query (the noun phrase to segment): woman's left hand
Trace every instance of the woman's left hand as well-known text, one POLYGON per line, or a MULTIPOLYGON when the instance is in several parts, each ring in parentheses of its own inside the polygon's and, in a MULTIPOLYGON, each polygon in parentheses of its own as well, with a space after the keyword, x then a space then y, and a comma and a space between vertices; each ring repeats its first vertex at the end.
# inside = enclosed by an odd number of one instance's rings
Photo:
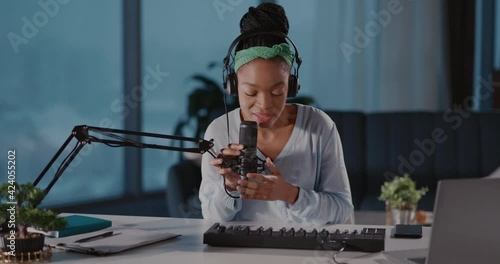
POLYGON ((282 200, 292 205, 294 204, 298 197, 299 190, 297 186, 292 185, 287 182, 281 174, 278 168, 273 163, 270 158, 266 158, 266 164, 269 168, 272 174, 270 175, 266 175, 254 173, 248 173, 247 176, 250 180, 238 179, 238 185, 236 189, 242 193, 240 197, 244 199, 269 200, 269 201, 282 200))

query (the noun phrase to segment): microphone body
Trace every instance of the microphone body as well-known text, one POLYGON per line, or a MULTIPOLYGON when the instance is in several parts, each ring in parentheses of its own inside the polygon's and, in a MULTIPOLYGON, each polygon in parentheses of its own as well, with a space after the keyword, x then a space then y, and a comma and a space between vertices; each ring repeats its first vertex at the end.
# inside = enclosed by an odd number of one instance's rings
POLYGON ((257 123, 252 121, 242 121, 240 125, 239 140, 239 144, 244 145, 244 149, 241 151, 241 155, 238 158, 239 167, 238 174, 243 177, 246 178, 247 173, 254 173, 258 172, 258 167, 257 148, 257 123))

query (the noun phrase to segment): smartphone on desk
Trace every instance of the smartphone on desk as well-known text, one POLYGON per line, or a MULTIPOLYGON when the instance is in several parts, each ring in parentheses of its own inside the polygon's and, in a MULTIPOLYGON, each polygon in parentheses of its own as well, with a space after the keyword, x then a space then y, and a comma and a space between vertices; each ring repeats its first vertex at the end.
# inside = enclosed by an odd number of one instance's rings
POLYGON ((399 224, 394 227, 394 238, 421 238, 422 236, 422 225, 407 225, 399 224))

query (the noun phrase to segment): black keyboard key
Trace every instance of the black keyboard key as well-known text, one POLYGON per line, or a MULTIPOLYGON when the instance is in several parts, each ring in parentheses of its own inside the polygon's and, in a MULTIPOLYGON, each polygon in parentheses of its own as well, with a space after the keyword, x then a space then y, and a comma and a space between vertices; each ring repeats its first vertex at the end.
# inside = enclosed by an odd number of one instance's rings
POLYGON ((270 227, 266 229, 261 232, 262 235, 265 236, 271 236, 273 232, 273 229, 270 227))
POLYGON ((316 228, 315 230, 314 228, 311 232, 307 232, 306 235, 306 237, 311 238, 316 238, 318 233, 317 232, 316 228))
POLYGON ((247 225, 246 227, 239 226, 234 232, 235 235, 247 235, 249 233, 250 229, 247 225))
POLYGON ((287 237, 294 236, 295 232, 294 228, 290 228, 290 229, 284 231, 283 236, 287 237))
POLYGON ((299 230, 295 232, 295 236, 301 237, 305 237, 306 233, 306 231, 302 228, 299 229, 299 230))
POLYGON ((260 228, 251 228, 249 232, 249 235, 260 235, 261 233, 262 227, 258 227, 260 228))

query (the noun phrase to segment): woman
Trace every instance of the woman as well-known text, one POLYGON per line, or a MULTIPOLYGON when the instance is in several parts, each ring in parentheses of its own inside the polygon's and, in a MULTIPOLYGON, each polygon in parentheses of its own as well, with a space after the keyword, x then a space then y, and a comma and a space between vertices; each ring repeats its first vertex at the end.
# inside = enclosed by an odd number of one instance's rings
MULTIPOLYGON (((237 45, 234 60, 234 71, 237 77, 237 92, 240 108, 228 113, 230 142, 238 142, 239 128, 240 121, 255 121, 258 125, 257 156, 266 161, 267 169, 260 173, 247 173, 248 180, 243 179, 230 168, 222 167, 223 161, 240 155, 244 145, 234 143, 227 145, 226 116, 219 117, 210 124, 205 134, 206 139, 214 139, 215 149, 220 149, 224 158, 212 158, 204 154, 202 160, 202 180, 199 197, 202 203, 202 211, 204 218, 220 221, 243 220, 260 221, 288 221, 296 223, 324 224, 345 223, 352 213, 353 208, 347 174, 344 163, 341 142, 334 123, 325 113, 318 109, 308 106, 285 103, 289 92, 289 79, 294 55, 285 39, 272 35, 258 34, 241 40, 237 45), (241 199, 232 198, 239 195, 241 199)), ((282 7, 276 4, 264 3, 255 8, 251 7, 240 21, 241 33, 260 30, 288 33, 288 20, 282 7)))

